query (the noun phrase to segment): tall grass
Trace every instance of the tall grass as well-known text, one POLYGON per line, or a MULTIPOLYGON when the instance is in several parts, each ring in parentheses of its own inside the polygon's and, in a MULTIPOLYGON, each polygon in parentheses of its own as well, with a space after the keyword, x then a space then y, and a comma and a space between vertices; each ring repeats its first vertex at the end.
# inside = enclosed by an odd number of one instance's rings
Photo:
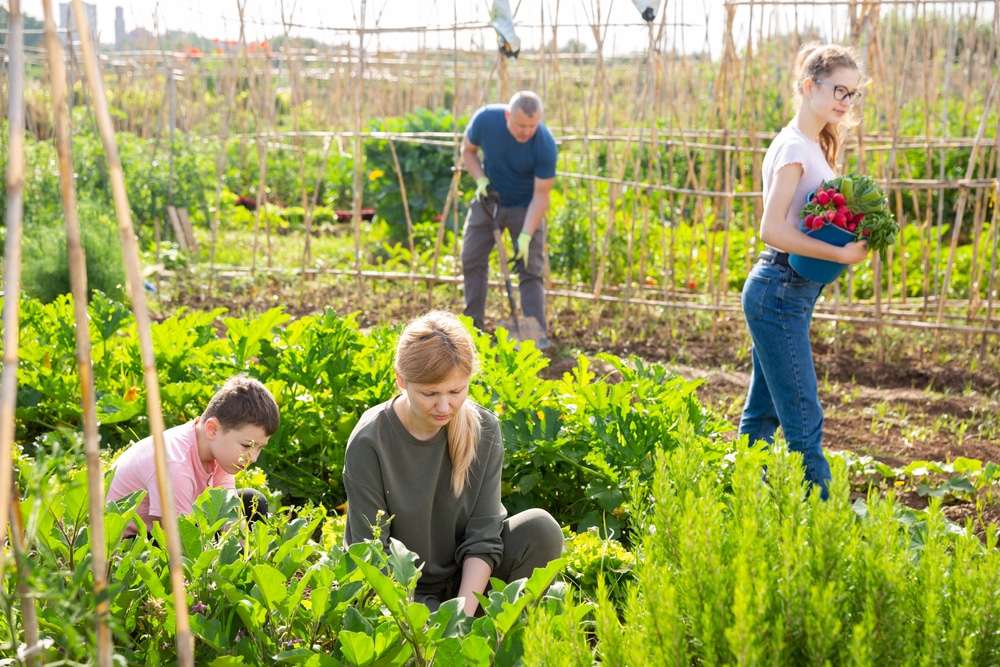
MULTIPOLYGON (((660 454, 651 494, 655 500, 642 532, 647 536, 637 558, 636 581, 623 609, 614 610, 602 593, 594 604, 594 624, 581 624, 532 665, 579 665, 574 632, 591 638, 595 661, 616 665, 986 665, 1000 662, 1000 558, 995 527, 981 541, 970 529, 948 522, 938 501, 920 513, 900 506, 892 496, 852 501, 842 464, 836 461, 831 500, 824 502, 804 484, 798 455, 740 449, 728 485, 695 447, 684 447, 660 454)), ((533 621, 555 633, 555 622, 541 614, 533 621)))

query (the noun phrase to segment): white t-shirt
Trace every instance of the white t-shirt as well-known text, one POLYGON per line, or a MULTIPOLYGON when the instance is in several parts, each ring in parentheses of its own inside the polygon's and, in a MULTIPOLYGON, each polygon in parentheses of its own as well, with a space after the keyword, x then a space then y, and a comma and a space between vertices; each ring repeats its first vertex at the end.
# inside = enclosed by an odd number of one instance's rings
POLYGON ((793 227, 798 228, 801 217, 801 209, 805 205, 808 195, 819 187, 824 180, 832 179, 836 174, 827 162, 821 147, 818 142, 807 137, 795 127, 789 125, 782 129, 768 148, 762 164, 763 192, 763 200, 766 208, 775 174, 783 167, 795 163, 802 165, 803 175, 799 182, 785 221, 793 227))
MULTIPOLYGON (((235 490, 234 476, 225 472, 216 461, 208 463, 201 461, 198 451, 196 428, 198 418, 166 430, 163 434, 169 475, 172 483, 176 513, 182 515, 190 513, 194 502, 200 494, 210 487, 219 487, 235 490)), ((161 497, 156 472, 152 437, 150 436, 130 446, 114 463, 115 474, 107 493, 107 500, 116 500, 141 489, 147 490, 147 495, 139 504, 137 511, 148 529, 152 528, 150 517, 163 517, 161 497)), ((135 535, 138 529, 133 522, 126 530, 125 535, 135 535)))

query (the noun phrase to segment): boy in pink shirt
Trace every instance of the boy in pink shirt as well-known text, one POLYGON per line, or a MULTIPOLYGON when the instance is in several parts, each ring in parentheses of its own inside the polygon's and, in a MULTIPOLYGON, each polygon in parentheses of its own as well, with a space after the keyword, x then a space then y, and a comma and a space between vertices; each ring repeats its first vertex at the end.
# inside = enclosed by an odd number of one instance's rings
MULTIPOLYGON (((200 417, 164 431, 164 440, 169 476, 172 483, 176 515, 188 514, 199 495, 211 486, 225 488, 241 498, 247 516, 251 522, 267 514, 267 502, 263 494, 253 489, 236 490, 234 475, 256 461, 262 449, 279 426, 279 411, 273 396, 260 381, 240 375, 229 379, 213 397, 200 417)), ((129 446, 114 464, 115 473, 107 494, 107 500, 116 500, 139 490, 146 490, 147 494, 138 506, 138 514, 148 531, 164 515, 156 472, 152 436, 129 446)), ((138 529, 134 523, 126 529, 126 536, 135 535, 138 529)))

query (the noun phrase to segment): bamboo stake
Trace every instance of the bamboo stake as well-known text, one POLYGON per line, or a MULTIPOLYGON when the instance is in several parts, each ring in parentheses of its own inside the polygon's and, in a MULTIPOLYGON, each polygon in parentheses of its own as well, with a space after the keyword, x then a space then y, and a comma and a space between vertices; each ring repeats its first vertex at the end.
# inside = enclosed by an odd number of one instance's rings
MULTIPOLYGON (((410 255, 410 267, 412 273, 414 271, 417 259, 415 245, 413 223, 411 217, 405 185, 405 180, 402 172, 393 140, 389 137, 388 142, 394 165, 397 174, 404 211, 407 228, 407 233, 410 255)), ((412 297, 416 302, 416 282, 412 286, 413 290, 412 297)))
MULTIPOLYGON (((961 189, 957 207, 957 211, 953 225, 947 265, 941 291, 942 296, 947 294, 955 259, 955 255, 960 234, 969 189, 960 185, 961 189)), ((977 141, 972 150, 966 172, 966 177, 971 178, 976 163, 979 145, 985 134, 986 123, 989 116, 988 110, 994 99, 998 83, 994 81, 984 101, 984 112, 981 117, 976 137, 977 141)), ((941 323, 943 315, 945 301, 942 299, 938 307, 937 322, 941 323)), ((940 331, 935 337, 935 353, 940 354, 940 331)))
MULTIPOLYGON (((994 200, 993 212, 990 235, 992 240, 991 244, 989 280, 985 316, 985 322, 990 323, 992 315, 997 275, 997 255, 1000 250, 1000 220, 998 220, 998 203, 1000 203, 1000 178, 995 183, 993 196, 994 200)), ((985 362, 987 351, 987 334, 983 332, 980 343, 980 361, 985 362)))
POLYGON ((157 474, 163 505, 162 525, 166 534, 176 621, 176 644, 179 667, 193 667, 193 637, 190 630, 180 542, 172 483, 168 474, 163 432, 164 426, 158 380, 155 367, 155 356, 135 234, 113 127, 87 17, 81 0, 72 0, 73 11, 80 34, 85 68, 108 166, 116 212, 118 219, 126 271, 143 364, 149 419, 154 449, 157 474))
MULTIPOLYGON (((292 58, 289 24, 294 15, 294 5, 287 21, 285 17, 285 7, 284 0, 280 0, 280 7, 282 23, 285 39, 285 48, 291 87, 293 132, 299 133, 300 124, 298 109, 302 103, 299 80, 292 58)), ((303 269, 307 268, 311 261, 311 237, 312 213, 309 203, 306 183, 303 145, 301 135, 297 135, 296 143, 299 167, 301 196, 301 203, 304 219, 304 240, 302 258, 302 265, 303 269)), ((305 272, 301 278, 305 280, 305 272)))
POLYGON ((18 653, 28 667, 34 667, 43 663, 39 653, 46 647, 40 643, 39 625, 34 597, 27 583, 31 571, 30 561, 25 556, 24 530, 22 520, 22 512, 16 489, 11 489, 10 504, 10 517, 11 529, 9 540, 13 552, 18 575, 17 587, 22 613, 22 622, 25 632, 25 640, 18 653))
MULTIPOLYGON (((231 117, 235 107, 235 100, 238 75, 238 62, 234 59, 231 63, 232 67, 225 70, 232 70, 232 80, 226 95, 226 101, 220 133, 219 143, 220 147, 216 162, 215 210, 211 218, 211 238, 209 252, 209 266, 214 268, 215 262, 219 231, 221 220, 220 216, 221 206, 222 178, 225 171, 227 159, 229 128, 231 117)), ((208 292, 210 298, 214 291, 214 270, 209 275, 208 292)))
POLYGON ((82 413, 87 470, 89 523, 91 538, 91 563, 94 579, 96 645, 98 666, 109 667, 112 663, 113 648, 109 626, 110 604, 108 593, 106 538, 104 527, 105 492, 97 422, 88 310, 89 293, 85 258, 81 240, 71 150, 70 121, 66 104, 66 75, 62 48, 58 38, 50 0, 43 1, 45 19, 45 39, 51 73, 51 87, 61 192, 65 217, 71 286, 73 295, 77 349, 77 367, 81 385, 82 413))
POLYGON ((361 93, 364 71, 365 49, 365 24, 367 5, 367 0, 361 0, 360 11, 360 24, 358 30, 358 44, 357 63, 354 86, 354 92, 352 98, 354 102, 353 116, 354 132, 354 174, 353 213, 352 217, 355 242, 355 268, 358 275, 356 282, 358 307, 363 303, 364 288, 360 273, 362 269, 361 254, 361 219, 362 197, 362 177, 364 165, 364 155, 361 134, 362 102, 361 93))
MULTIPOLYGON (((7 89, 8 93, 8 135, 6 181, 7 194, 5 215, 7 232, 5 241, 3 318, 3 367, 0 379, 0 476, 0 545, 5 542, 7 527, 7 520, 13 488, 13 449, 18 382, 17 375, 19 355, 19 304, 21 288, 23 198, 25 162, 24 141, 25 137, 23 20, 19 0, 11 0, 9 8, 7 45, 9 60, 7 89)), ((2 581, 5 563, 4 553, 0 550, 0 581, 2 581)))

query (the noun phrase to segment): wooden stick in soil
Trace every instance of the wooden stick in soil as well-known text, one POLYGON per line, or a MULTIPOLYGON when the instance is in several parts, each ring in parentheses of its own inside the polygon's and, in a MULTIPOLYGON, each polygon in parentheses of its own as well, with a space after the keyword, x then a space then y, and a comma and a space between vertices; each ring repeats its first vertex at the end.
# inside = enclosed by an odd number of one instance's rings
MULTIPOLYGON (((984 326, 988 326, 992 315, 997 275, 997 255, 1000 250, 1000 234, 997 208, 994 204, 990 231, 992 252, 990 254, 990 262, 989 283, 987 291, 987 298, 984 322, 984 326)), ((987 335, 984 331, 981 338, 979 355, 981 364, 985 362, 987 353, 987 335)), ((1000 180, 995 180, 994 185, 994 202, 1000 201, 1000 180)))
MULTIPOLYGON (((231 116, 235 107, 235 97, 238 74, 238 60, 229 58, 226 70, 232 69, 232 80, 228 88, 225 100, 225 110, 223 114, 219 140, 220 144, 219 152, 216 162, 215 210, 211 218, 209 260, 209 266, 214 269, 220 222, 222 179, 226 167, 229 130, 231 116)), ((214 292, 214 279, 215 273, 213 269, 209 274, 208 295, 210 299, 214 292)))
MULTIPOLYGON (((39 662, 37 654, 40 650, 37 611, 27 583, 27 564, 23 558, 24 546, 21 508, 13 482, 13 468, 12 449, 14 433, 19 345, 19 312, 24 172, 24 84, 23 22, 19 0, 11 0, 9 8, 7 46, 9 50, 8 89, 8 123, 9 137, 8 152, 5 258, 5 296, 3 310, 3 366, 0 397, 0 545, 9 539, 6 532, 8 515, 11 527, 9 542, 12 546, 18 578, 17 588, 20 601, 24 639, 22 656, 26 667, 35 667, 39 662)), ((6 557, 0 555, 0 580, 3 576, 6 557)))
MULTIPOLYGON (((415 268, 416 256, 413 225, 408 202, 405 185, 405 181, 398 158, 393 139, 389 137, 388 142, 397 175, 407 228, 407 233, 410 255, 410 272, 413 273, 415 268)), ((412 298, 415 302, 417 297, 416 293, 417 287, 414 281, 411 286, 412 288, 412 298)))
POLYGON ((66 73, 62 46, 58 38, 50 0, 44 0, 45 40, 50 72, 50 77, 61 195, 65 218, 70 279, 74 305, 77 365, 81 388, 84 441, 88 487, 89 529, 92 537, 91 563, 94 579, 93 588, 96 605, 95 613, 97 662, 100 667, 111 667, 113 654, 109 622, 110 614, 104 520, 105 492, 97 421, 88 309, 88 291, 86 261, 81 239, 71 151, 70 122, 67 105, 66 73))
POLYGON ((179 667, 193 667, 193 638, 190 628, 180 542, 172 483, 168 474, 163 432, 164 424, 148 308, 146 303, 137 243, 127 196, 124 177, 100 70, 82 0, 72 0, 74 16, 80 32, 84 64, 107 162, 122 243, 126 273, 139 342, 144 374, 150 429, 153 441, 157 478, 163 506, 162 526, 166 535, 176 623, 176 647, 179 667))
MULTIPOLYGON (((947 266, 941 290, 942 295, 947 295, 955 260, 958 242, 969 190, 965 183, 960 183, 961 190, 957 206, 957 212, 952 223, 952 231, 947 266)), ((971 180, 975 167, 980 146, 985 134, 986 123, 989 117, 989 108, 996 96, 997 88, 997 83, 994 81, 984 101, 983 110, 975 142, 968 160, 968 166, 966 171, 965 180, 971 180)), ((946 299, 942 298, 938 307, 937 320, 938 325, 942 323, 946 299)), ((935 336, 935 353, 940 354, 940 329, 935 336)))
MULTIPOLYGON (((301 204, 303 211, 304 240, 303 245, 301 282, 305 281, 306 275, 305 271, 311 262, 311 236, 312 214, 309 204, 305 173, 303 138, 300 133, 300 125, 298 112, 299 106, 303 103, 298 74, 292 56, 289 23, 293 20, 295 5, 286 21, 285 16, 285 2, 281 0, 280 5, 282 24, 285 40, 285 51, 288 67, 291 89, 291 100, 293 128, 295 135, 299 168, 301 195, 301 204)), ((300 301, 302 296, 300 291, 299 297, 300 301)))
MULTIPOLYGON (((5 297, 3 301, 3 364, 0 388, 0 544, 4 544, 7 528, 7 519, 13 484, 13 448, 17 391, 17 375, 19 355, 19 303, 21 287, 23 198, 25 161, 24 146, 25 130, 24 87, 23 20, 19 0, 11 0, 9 7, 7 48, 9 55, 8 78, 8 155, 6 173, 6 226, 4 276, 5 297)), ((5 558, 0 551, 0 581, 3 577, 5 558)))
POLYGON ((363 143, 361 135, 362 105, 361 91, 363 87, 363 82, 365 51, 365 22, 367 7, 367 0, 361 0, 360 9, 360 23, 358 31, 358 42, 357 65, 354 84, 353 101, 354 154, 353 203, 352 217, 355 245, 355 261, 357 298, 356 309, 363 306, 364 285, 361 276, 361 215, 363 188, 362 176, 364 167, 363 143))
POLYGON ((25 556, 24 528, 22 521, 22 512, 16 489, 11 488, 10 499, 10 515, 11 531, 9 536, 18 574, 17 590, 20 601, 22 618, 25 634, 23 648, 19 650, 27 667, 32 667, 43 664, 38 655, 43 649, 39 644, 39 626, 35 602, 27 583, 31 567, 30 562, 25 556))

